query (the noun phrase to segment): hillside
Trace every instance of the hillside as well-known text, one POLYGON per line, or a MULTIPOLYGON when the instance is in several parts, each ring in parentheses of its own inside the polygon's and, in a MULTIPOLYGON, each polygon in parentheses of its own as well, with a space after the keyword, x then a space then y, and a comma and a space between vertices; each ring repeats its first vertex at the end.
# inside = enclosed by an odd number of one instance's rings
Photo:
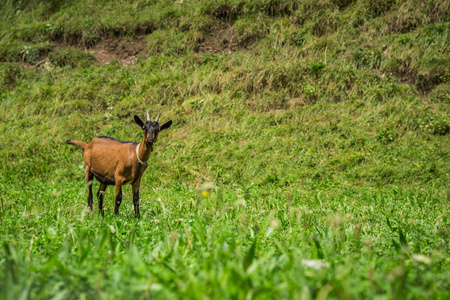
POLYGON ((310 299, 341 298, 442 298, 448 297, 450 172, 450 7, 449 1, 343 0, 268 0, 172 1, 152 0, 132 1, 6 0, 0 9, 0 83, 0 193, 2 200, 2 219, 0 261, 0 287, 4 299, 15 299, 20 292, 26 298, 194 298, 286 298, 310 299), (107 189, 105 218, 86 210, 86 189, 81 151, 64 143, 70 138, 89 142, 94 136, 110 136, 123 141, 142 141, 142 131, 134 124, 133 115, 144 117, 147 109, 153 119, 160 112, 162 122, 173 120, 172 128, 161 133, 141 185, 141 220, 132 219, 131 187, 125 187, 120 216, 113 215, 114 188, 107 189), (316 269, 305 266, 305 258, 325 262, 328 267, 316 269))

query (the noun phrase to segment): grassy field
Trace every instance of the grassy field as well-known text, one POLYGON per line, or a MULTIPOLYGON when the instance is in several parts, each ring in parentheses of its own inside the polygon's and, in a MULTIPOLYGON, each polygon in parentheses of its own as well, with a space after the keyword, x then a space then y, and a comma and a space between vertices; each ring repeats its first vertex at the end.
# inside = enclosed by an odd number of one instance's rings
POLYGON ((6 0, 0 9, 0 107, 0 197, 1 201, 0 254, 0 299, 450 299, 450 5, 449 1, 387 0, 239 0, 130 1, 6 0), (135 114, 143 118, 147 109, 153 117, 162 112, 161 122, 173 120, 172 128, 161 133, 141 185, 141 220, 133 217, 131 187, 126 185, 119 216, 113 215, 114 187, 106 190, 104 219, 98 214, 96 198, 92 214, 87 207, 87 191, 81 150, 64 144, 68 138, 89 142, 93 137, 104 135, 127 141, 140 141, 143 135, 132 119, 135 114))

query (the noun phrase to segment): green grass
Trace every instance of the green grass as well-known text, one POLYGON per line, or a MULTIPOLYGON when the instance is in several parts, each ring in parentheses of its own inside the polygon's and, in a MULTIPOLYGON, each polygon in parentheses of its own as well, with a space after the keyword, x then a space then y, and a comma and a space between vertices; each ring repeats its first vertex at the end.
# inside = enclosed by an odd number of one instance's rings
POLYGON ((419 192, 406 188, 324 188, 309 185, 291 192, 265 186, 261 188, 250 186, 244 190, 216 189, 208 197, 198 197, 185 183, 171 188, 145 188, 141 211, 145 212, 139 222, 132 217, 131 196, 125 197, 120 218, 112 214, 113 195, 108 195, 105 218, 88 213, 83 199, 85 195, 82 183, 52 184, 35 184, 33 189, 12 189, 3 197, 16 199, 5 211, 2 235, 6 241, 1 252, 3 257, 3 297, 23 294, 30 298, 52 297, 75 298, 81 297, 122 298, 150 297, 163 298, 215 298, 219 295, 224 298, 315 298, 322 293, 330 292, 335 298, 361 298, 379 295, 405 298, 432 297, 444 298, 449 283, 446 268, 449 262, 446 244, 448 217, 445 213, 448 203, 430 189, 419 192), (305 258, 325 260, 331 265, 319 271, 301 264, 305 258))
POLYGON ((447 299, 450 291, 449 207, 450 199, 449 39, 450 21, 448 1, 294 1, 280 0, 216 1, 136 1, 27 1, 7 1, 0 11, 7 21, 0 23, 0 196, 2 200, 0 239, 0 299, 154 299, 447 299), (68 138, 88 142, 95 136, 106 135, 122 140, 140 141, 142 133, 131 118, 136 114, 143 116, 148 109, 153 117, 161 111, 161 121, 173 120, 173 127, 161 134, 141 185, 141 220, 133 219, 131 188, 126 186, 119 217, 113 214, 114 188, 108 187, 105 200, 105 217, 87 211, 87 195, 81 151, 64 143, 68 138), (85 51, 52 48, 52 43, 65 43, 90 48, 105 38, 124 37, 130 40, 139 35, 146 35, 150 58, 138 57, 135 66, 100 65, 85 51), (308 259, 326 265, 319 269, 306 265, 308 259), (216 51, 205 50, 204 44, 214 45, 216 51))

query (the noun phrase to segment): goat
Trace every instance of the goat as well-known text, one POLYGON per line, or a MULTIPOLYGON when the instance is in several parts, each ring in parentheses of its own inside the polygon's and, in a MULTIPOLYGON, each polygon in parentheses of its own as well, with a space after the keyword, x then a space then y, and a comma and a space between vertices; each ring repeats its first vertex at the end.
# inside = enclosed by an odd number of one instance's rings
POLYGON ((159 132, 170 127, 173 121, 169 121, 160 126, 158 122, 160 115, 159 113, 154 122, 151 122, 147 110, 147 119, 145 123, 136 115, 134 117, 136 124, 142 128, 144 132, 144 138, 140 143, 130 142, 123 142, 106 136, 94 137, 89 144, 81 141, 73 140, 67 140, 66 143, 82 148, 85 167, 85 176, 88 187, 88 205, 92 213, 93 196, 92 193, 92 185, 94 176, 100 182, 100 186, 97 195, 99 203, 99 211, 104 217, 103 204, 103 196, 108 185, 115 185, 116 192, 115 203, 115 214, 119 214, 119 208, 122 201, 122 185, 127 184, 132 184, 134 212, 136 218, 140 218, 139 205, 139 191, 142 175, 147 168, 149 156, 153 150, 153 146, 157 139, 159 132))

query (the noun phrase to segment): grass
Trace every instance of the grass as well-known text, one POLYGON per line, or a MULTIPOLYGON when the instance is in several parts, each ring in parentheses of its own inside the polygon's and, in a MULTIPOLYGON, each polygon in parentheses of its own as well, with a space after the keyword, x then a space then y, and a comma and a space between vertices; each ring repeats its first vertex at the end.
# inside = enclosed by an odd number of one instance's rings
POLYGON ((1 202, 0 299, 142 298, 175 299, 351 299, 370 298, 393 299, 448 299, 450 171, 449 166, 449 19, 447 2, 389 1, 233 1, 139 1, 131 4, 118 1, 47 1, 7 1, 0 11, 7 21, 0 24, 0 192, 1 202), (131 189, 126 187, 119 217, 112 214, 113 188, 107 188, 104 218, 88 212, 81 152, 63 143, 70 138, 88 142, 93 136, 106 135, 122 140, 140 141, 142 134, 131 118, 135 114, 143 115, 147 109, 154 115, 162 111, 161 121, 174 120, 174 125, 160 136, 141 186, 141 220, 132 219, 131 189), (104 39, 119 37, 131 40, 144 34, 150 57, 138 57, 135 66, 96 63, 88 50, 104 39), (71 49, 60 49, 70 43, 71 49))
POLYGON ((52 297, 75 298, 80 297, 110 297, 215 298, 218 294, 225 298, 292 298, 315 298, 321 294, 330 292, 335 297, 361 298, 371 295, 390 295, 409 298, 424 297, 444 297, 449 278, 444 269, 448 262, 445 243, 447 218, 441 197, 428 190, 420 192, 397 188, 372 189, 368 188, 335 188, 305 187, 295 193, 251 186, 244 190, 216 190, 207 197, 198 196, 187 186, 181 184, 170 189, 154 188, 155 197, 143 196, 142 209, 145 213, 139 222, 132 218, 131 201, 124 201, 120 218, 112 214, 112 194, 103 219, 95 212, 89 215, 80 199, 85 197, 82 183, 62 185, 45 183, 34 187, 32 191, 10 190, 11 194, 18 193, 27 200, 20 199, 6 209, 3 236, 11 241, 4 243, 4 285, 12 288, 3 289, 5 298, 22 293, 31 298, 52 297), (301 263, 304 258, 326 260, 330 266, 317 270, 301 263), (20 227, 20 236, 14 231, 20 227))

